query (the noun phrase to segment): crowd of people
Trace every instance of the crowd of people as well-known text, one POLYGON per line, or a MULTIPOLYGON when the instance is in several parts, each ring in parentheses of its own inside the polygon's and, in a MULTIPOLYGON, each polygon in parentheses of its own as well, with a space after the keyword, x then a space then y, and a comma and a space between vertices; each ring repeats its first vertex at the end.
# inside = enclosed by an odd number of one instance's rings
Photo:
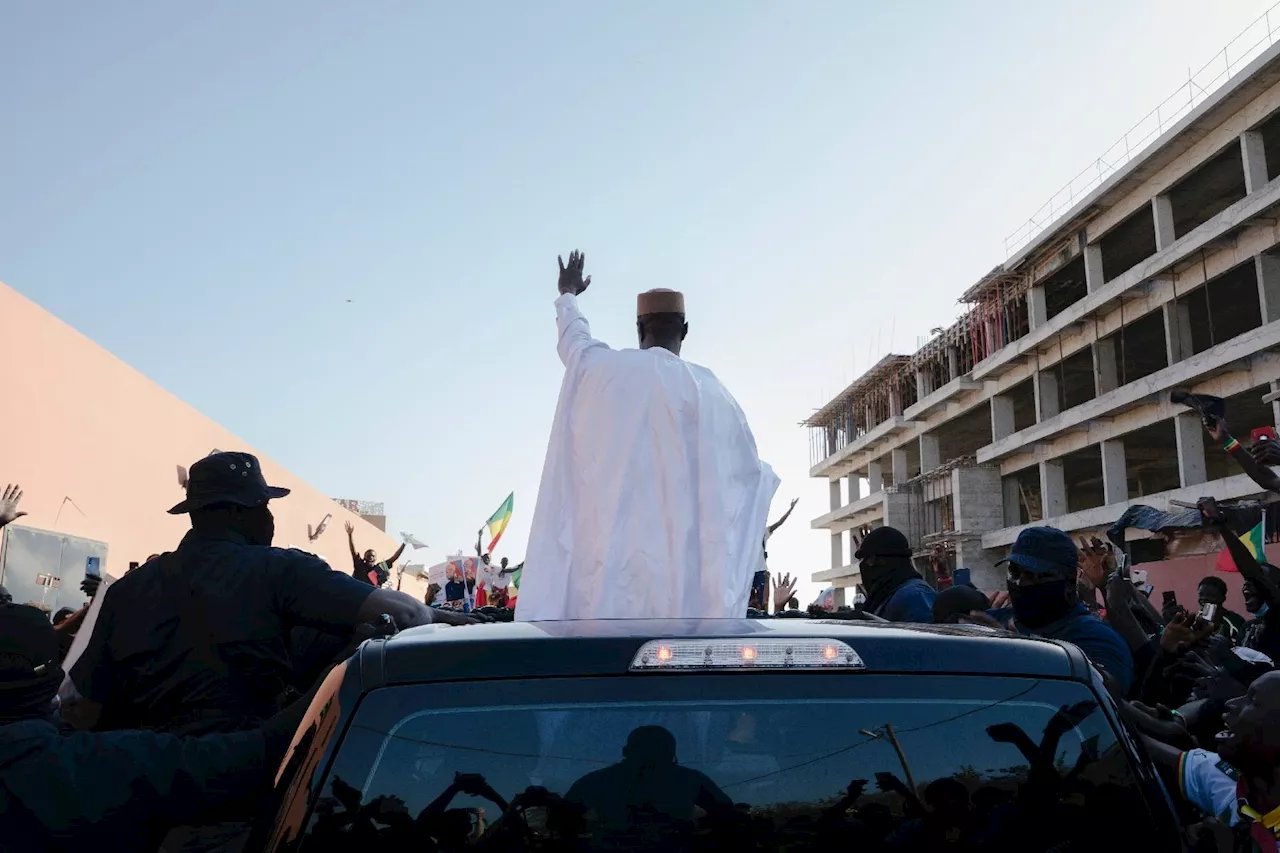
MULTIPOLYGON (((590 285, 577 252, 561 267, 557 313, 566 378, 530 541, 530 578, 514 615, 497 580, 487 601, 468 614, 457 609, 470 593, 463 578, 430 588, 423 602, 386 586, 403 548, 385 560, 356 547, 353 526, 347 526, 352 572, 336 571, 315 555, 274 547, 271 503, 289 493, 266 482, 257 459, 248 453, 216 452, 190 466, 185 499, 168 511, 190 517, 190 531, 170 550, 151 557, 105 589, 88 577, 83 590, 102 599, 82 653, 64 669, 72 640, 85 623, 87 608, 53 614, 12 602, 0 586, 0 850, 72 850, 105 843, 114 851, 240 850, 311 696, 325 674, 366 639, 425 624, 464 625, 487 620, 668 616, 807 617, 965 626, 947 630, 1012 633, 1069 642, 1082 650, 1195 819, 1194 837, 1204 850, 1276 850, 1280 804, 1280 570, 1259 560, 1227 526, 1224 511, 1210 498, 1198 502, 1204 528, 1220 533, 1240 573, 1249 619, 1226 609, 1228 587, 1220 576, 1202 580, 1194 608, 1166 599, 1158 609, 1134 583, 1111 547, 1095 539, 1078 545, 1062 530, 1041 526, 1022 529, 1007 559, 1005 588, 983 591, 963 582, 938 592, 918 573, 908 536, 890 526, 873 529, 856 543, 865 600, 853 608, 803 610, 790 573, 772 579, 761 570, 769 537, 794 509, 769 526, 766 513, 778 480, 758 457, 740 410, 707 370, 691 371, 678 355, 687 331, 682 294, 664 289, 641 294, 638 305, 639 350, 613 351, 592 338, 575 300, 590 285), (608 396, 608 416, 642 423, 658 410, 650 435, 620 456, 599 421, 601 409, 581 402, 590 393, 608 396), (694 449, 728 435, 723 460, 694 449), (664 585, 649 567, 681 582, 664 585), (575 595, 564 592, 567 576, 575 575, 575 595)), ((1264 489, 1278 489, 1274 446, 1247 452, 1216 417, 1205 419, 1211 433, 1264 489)), ((0 499, 0 528, 20 517, 21 490, 7 488, 0 499)), ((476 543, 487 576, 500 579, 524 568, 493 563, 476 543)))

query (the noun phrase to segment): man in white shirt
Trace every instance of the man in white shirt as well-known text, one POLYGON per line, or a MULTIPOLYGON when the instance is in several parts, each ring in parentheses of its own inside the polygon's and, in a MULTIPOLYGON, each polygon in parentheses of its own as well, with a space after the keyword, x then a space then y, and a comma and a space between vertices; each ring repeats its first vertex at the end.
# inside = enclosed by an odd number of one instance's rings
POLYGON ((679 358, 686 331, 683 294, 668 289, 640 293, 636 308, 639 349, 614 350, 593 338, 576 299, 591 283, 582 276, 584 256, 576 252, 561 264, 557 299, 558 353, 566 367, 535 510, 516 615, 519 621, 604 618, 740 618, 745 616, 753 572, 758 567, 769 505, 779 479, 761 459, 740 406, 709 370, 679 358))

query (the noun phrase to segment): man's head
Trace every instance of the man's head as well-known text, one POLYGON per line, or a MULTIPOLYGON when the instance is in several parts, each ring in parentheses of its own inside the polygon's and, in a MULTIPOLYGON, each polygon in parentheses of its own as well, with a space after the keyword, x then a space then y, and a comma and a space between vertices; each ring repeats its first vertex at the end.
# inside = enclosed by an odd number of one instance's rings
POLYGON ((1280 766, 1280 672, 1270 672, 1254 680, 1245 695, 1229 701, 1223 716, 1225 728, 1217 737, 1217 752, 1228 763, 1245 773, 1271 773, 1276 766, 1280 766))
POLYGON ((975 611, 984 612, 989 606, 989 601, 983 593, 971 585, 961 584, 944 590, 938 593, 935 599, 933 609, 933 623, 948 624, 958 623, 975 611))
POLYGON ((71 616, 75 614, 76 610, 69 607, 63 607, 58 610, 53 617, 52 621, 52 625, 56 627, 66 621, 71 616))
POLYGON ((251 454, 236 452, 218 452, 201 459, 191 466, 186 486, 187 498, 169 510, 171 514, 190 513, 193 528, 207 532, 224 531, 237 532, 253 545, 270 545, 274 535, 274 519, 267 505, 270 500, 288 496, 290 489, 270 486, 265 482, 258 459, 251 454))
POLYGON ((1026 528, 1018 535, 1010 555, 1004 562, 1007 566, 1007 586, 1016 621, 1033 630, 1065 617, 1078 600, 1076 583, 1078 556, 1076 545, 1066 533, 1056 528, 1041 526, 1026 528))
MULTIPOLYGON (((1242 586, 1242 592, 1247 612, 1256 616, 1264 612, 1269 608, 1270 596, 1265 586, 1250 579, 1245 579, 1242 586)), ((1280 577, 1280 570, 1268 563, 1261 563, 1261 570, 1273 579, 1280 577)))
POLYGON ((913 568, 911 547, 905 535, 895 528, 886 526, 874 529, 865 536, 854 555, 859 562, 859 570, 863 580, 869 587, 876 588, 881 580, 901 570, 913 568))
POLYGON ((508 558, 504 557, 500 561, 500 569, 505 570, 508 566, 508 558))
POLYGON ((1218 577, 1209 576, 1202 579, 1198 586, 1198 601, 1200 605, 1212 604, 1218 607, 1220 614, 1222 606, 1226 604, 1227 588, 1225 581, 1218 577))
POLYGON ((367 549, 363 556, 363 560, 370 566, 377 564, 377 555, 375 549, 367 549))
POLYGON ((639 294, 637 301, 637 329, 640 349, 659 347, 678 355, 688 330, 685 314, 683 294, 673 290, 655 289, 639 294))
POLYGON ((6 604, 0 606, 0 723, 46 716, 51 711, 51 702, 63 680, 63 672, 59 665, 59 648, 57 636, 46 614, 31 606, 6 604))
POLYGON ((625 761, 651 766, 676 763, 676 741, 671 732, 660 726, 640 726, 631 732, 623 749, 623 756, 625 761))

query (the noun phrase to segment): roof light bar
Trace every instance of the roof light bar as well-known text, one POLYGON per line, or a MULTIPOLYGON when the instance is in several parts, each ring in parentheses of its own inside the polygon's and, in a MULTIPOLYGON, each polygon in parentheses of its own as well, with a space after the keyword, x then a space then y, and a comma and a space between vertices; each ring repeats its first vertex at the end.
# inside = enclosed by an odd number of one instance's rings
POLYGON ((864 669, 865 665, 861 658, 847 643, 832 639, 810 638, 780 638, 752 640, 655 640, 646 642, 636 654, 630 667, 631 671, 728 669, 766 669, 770 670, 816 668, 847 669, 864 669))

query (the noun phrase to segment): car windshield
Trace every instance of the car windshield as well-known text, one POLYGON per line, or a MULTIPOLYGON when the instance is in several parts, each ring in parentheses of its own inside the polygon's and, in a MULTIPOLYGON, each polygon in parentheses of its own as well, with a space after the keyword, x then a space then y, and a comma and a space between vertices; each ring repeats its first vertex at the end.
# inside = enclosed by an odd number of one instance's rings
POLYGON ((1151 816, 1125 753, 1093 695, 1081 684, 1038 679, 863 675, 833 678, 804 675, 728 675, 493 681, 377 690, 361 705, 309 821, 307 851, 364 838, 429 850, 780 850, 965 848, 1047 850, 1064 843, 1106 849, 1151 839, 1151 816), (1113 837, 1087 838, 1102 827, 1116 827, 1113 837))

